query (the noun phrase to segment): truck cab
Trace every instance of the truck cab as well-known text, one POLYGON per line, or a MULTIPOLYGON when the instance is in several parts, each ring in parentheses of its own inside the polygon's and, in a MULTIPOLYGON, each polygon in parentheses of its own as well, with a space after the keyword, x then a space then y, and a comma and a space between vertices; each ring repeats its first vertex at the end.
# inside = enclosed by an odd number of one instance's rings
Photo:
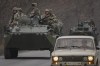
POLYGON ((63 36, 59 37, 56 41, 55 45, 54 50, 52 53, 51 58, 51 66, 99 66, 98 61, 98 52, 99 48, 97 48, 95 43, 96 43, 94 39, 94 37, 90 36, 63 36))

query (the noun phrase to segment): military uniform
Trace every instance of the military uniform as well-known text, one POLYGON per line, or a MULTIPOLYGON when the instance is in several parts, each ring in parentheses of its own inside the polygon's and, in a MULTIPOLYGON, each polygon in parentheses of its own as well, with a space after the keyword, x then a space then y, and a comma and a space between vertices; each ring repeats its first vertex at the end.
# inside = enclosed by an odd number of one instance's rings
POLYGON ((90 23, 90 25, 95 33, 96 30, 95 24, 93 20, 94 19, 91 19, 89 25, 90 23))
POLYGON ((90 21, 90 25, 94 27, 95 27, 95 24, 92 18, 90 21))
POLYGON ((40 10, 36 7, 34 8, 33 9, 30 15, 31 17, 35 17, 35 16, 39 17, 40 15, 40 10))
POLYGON ((37 3, 32 3, 32 6, 33 8, 30 15, 31 19, 33 24, 39 24, 39 20, 41 19, 40 16, 40 11, 37 7, 37 3))
POLYGON ((22 17, 26 15, 23 13, 22 14, 22 9, 20 7, 18 11, 14 16, 14 24, 18 24, 18 20, 22 17))
POLYGON ((55 15, 53 14, 52 13, 49 9, 46 9, 45 12, 48 12, 41 16, 41 17, 43 24, 51 25, 55 22, 56 22, 57 19, 55 15))
POLYGON ((61 22, 56 18, 55 14, 52 13, 50 9, 46 9, 45 12, 44 16, 43 14, 42 17, 42 24, 50 25, 49 26, 51 31, 55 34, 61 35, 59 34, 61 34, 62 26, 63 25, 62 22, 61 22))
POLYGON ((55 16, 56 15, 48 16, 43 15, 42 18, 42 19, 44 23, 45 24, 46 24, 50 25, 54 23, 56 19, 55 16))
POLYGON ((12 14, 11 18, 9 22, 9 26, 12 26, 14 21, 14 17, 17 12, 17 9, 19 8, 15 7, 12 9, 12 14))

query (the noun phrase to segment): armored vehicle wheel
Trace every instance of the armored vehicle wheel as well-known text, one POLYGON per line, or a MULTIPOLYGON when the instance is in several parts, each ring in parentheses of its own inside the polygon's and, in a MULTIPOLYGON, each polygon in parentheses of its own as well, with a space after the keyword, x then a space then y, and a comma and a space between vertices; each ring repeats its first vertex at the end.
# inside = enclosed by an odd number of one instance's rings
POLYGON ((17 58, 18 54, 18 49, 11 49, 12 55, 13 58, 17 58))
POLYGON ((8 48, 4 50, 4 53, 5 59, 9 59, 16 58, 18 55, 18 50, 13 48, 12 50, 12 48, 8 48))

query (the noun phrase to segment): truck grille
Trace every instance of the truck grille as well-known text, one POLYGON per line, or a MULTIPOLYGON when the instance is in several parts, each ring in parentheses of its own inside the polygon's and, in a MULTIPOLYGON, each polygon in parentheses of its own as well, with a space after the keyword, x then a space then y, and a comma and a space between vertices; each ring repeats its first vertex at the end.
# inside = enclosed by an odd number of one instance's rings
POLYGON ((63 57, 59 57, 60 59, 59 60, 61 60, 61 58, 62 58, 62 62, 63 61, 77 61, 75 62, 80 61, 84 61, 84 57, 82 56, 63 56, 63 57))

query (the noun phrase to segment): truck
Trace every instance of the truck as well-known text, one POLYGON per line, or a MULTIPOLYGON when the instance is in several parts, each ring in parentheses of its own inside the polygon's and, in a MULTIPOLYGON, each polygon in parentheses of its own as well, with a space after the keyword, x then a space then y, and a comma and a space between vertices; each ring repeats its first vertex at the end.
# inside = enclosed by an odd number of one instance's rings
POLYGON ((14 26, 13 27, 9 26, 4 27, 4 55, 5 59, 8 59, 17 58, 18 54, 18 51, 21 50, 49 50, 50 52, 50 54, 53 50, 56 38, 61 35, 59 33, 58 35, 59 31, 58 33, 54 33, 54 28, 52 28, 48 25, 45 25, 38 22, 40 24, 36 24, 33 22, 37 22, 31 19, 31 18, 27 16, 25 16, 21 17, 18 21, 18 24, 14 26))
POLYGON ((96 43, 93 36, 60 36, 62 37, 57 38, 55 45, 54 50, 52 53, 51 58, 51 66, 99 66, 99 54, 98 50, 100 49, 97 45, 96 47, 96 43))

